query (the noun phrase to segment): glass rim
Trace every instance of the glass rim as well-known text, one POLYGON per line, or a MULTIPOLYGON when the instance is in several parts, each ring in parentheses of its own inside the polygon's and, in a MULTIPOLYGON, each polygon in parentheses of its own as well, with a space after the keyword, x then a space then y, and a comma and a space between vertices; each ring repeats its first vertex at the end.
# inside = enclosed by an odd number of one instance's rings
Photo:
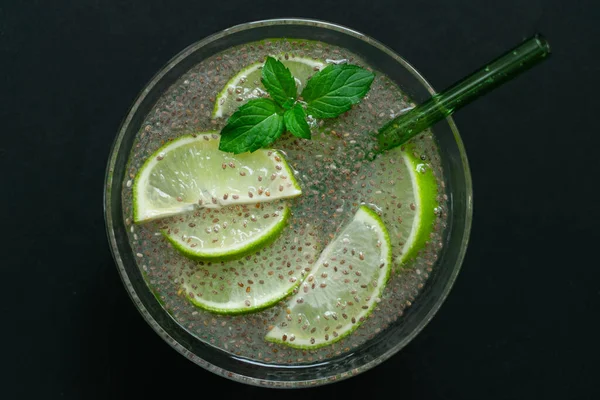
POLYGON ((121 144, 132 119, 148 93, 173 67, 197 50, 229 35, 251 29, 276 25, 290 25, 313 26, 338 32, 361 40, 383 52, 392 58, 414 76, 431 95, 437 94, 433 87, 416 68, 390 48, 369 36, 348 27, 318 19, 304 18, 274 18, 247 22, 235 25, 212 34, 186 47, 173 57, 150 79, 137 96, 120 125, 111 147, 105 173, 103 193, 103 210, 106 230, 111 252, 126 291, 143 318, 159 336, 184 357, 207 370, 227 379, 256 386, 285 388, 312 387, 342 380, 366 371, 380 364, 397 353, 418 335, 437 313, 449 294, 460 271, 467 249, 471 230, 473 206, 472 180, 465 148, 457 127, 452 117, 448 116, 445 120, 451 130, 459 152, 464 174, 466 191, 465 218, 462 241, 453 270, 440 295, 426 314, 409 334, 381 355, 345 373, 314 378, 306 380, 282 381, 256 378, 243 375, 224 369, 201 358, 184 347, 164 329, 145 307, 132 284, 120 254, 115 236, 108 188, 113 188, 113 171, 121 144))

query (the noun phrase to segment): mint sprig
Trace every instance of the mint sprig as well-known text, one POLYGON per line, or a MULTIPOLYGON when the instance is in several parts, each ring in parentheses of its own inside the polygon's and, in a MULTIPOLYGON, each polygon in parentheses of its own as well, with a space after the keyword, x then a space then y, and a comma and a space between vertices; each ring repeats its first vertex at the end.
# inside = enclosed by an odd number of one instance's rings
POLYGON ((288 68, 280 61, 272 57, 268 57, 262 69, 262 82, 272 99, 276 101, 279 105, 285 109, 291 108, 296 100, 297 94, 297 90, 294 78, 288 68))
POLYGON ((237 154, 245 152, 253 152, 262 147, 268 146, 276 140, 284 132, 284 125, 283 110, 272 100, 264 98, 253 99, 240 107, 229 119, 226 125, 221 132, 221 136, 219 145, 219 149, 225 151, 237 154))
POLYGON ((347 111, 355 104, 357 104, 367 93, 374 78, 373 73, 354 65, 343 64, 339 65, 329 65, 309 80, 302 93, 302 97, 307 104, 307 113, 316 118, 334 118, 347 111))
POLYGON ((352 105, 356 104, 368 93, 375 74, 358 66, 349 64, 333 64, 316 73, 308 82, 300 95, 302 101, 298 100, 295 80, 288 68, 281 61, 268 56, 262 70, 262 82, 271 98, 254 99, 241 106, 228 120, 221 132, 220 150, 237 154, 245 152, 251 152, 270 145, 286 130, 300 138, 311 139, 310 127, 307 121, 307 115, 317 118, 334 118, 351 109, 352 105))
POLYGON ((311 139, 311 135, 310 128, 306 119, 306 114, 301 104, 297 102, 291 109, 287 110, 284 114, 284 120, 285 128, 295 136, 306 139, 311 139))

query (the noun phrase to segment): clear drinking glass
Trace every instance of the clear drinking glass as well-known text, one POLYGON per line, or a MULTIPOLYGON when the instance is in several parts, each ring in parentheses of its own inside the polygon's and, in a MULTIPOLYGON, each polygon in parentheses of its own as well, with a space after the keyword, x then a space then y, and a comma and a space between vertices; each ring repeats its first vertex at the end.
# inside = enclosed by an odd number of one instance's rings
POLYGON ((291 388, 321 385, 350 377, 372 368, 391 357, 409 343, 435 315, 447 296, 459 272, 467 247, 472 217, 472 193, 471 178, 466 154, 457 128, 451 116, 435 125, 433 130, 441 155, 448 201, 448 226, 445 231, 443 248, 424 287, 411 307, 405 310, 404 315, 371 340, 355 350, 331 359, 312 364, 292 365, 272 365, 242 358, 218 349, 199 340, 179 325, 161 306, 149 289, 136 263, 128 239, 122 211, 121 197, 127 162, 136 134, 140 131, 144 119, 159 97, 184 73, 204 59, 233 46, 268 38, 292 38, 316 40, 343 47, 358 55, 375 69, 387 75, 418 105, 436 93, 430 84, 408 62, 381 43, 352 29, 321 21, 302 19, 277 19, 242 24, 222 31, 193 44, 178 54, 162 68, 140 93, 123 122, 114 141, 107 167, 104 194, 104 207, 107 232, 114 260, 125 287, 138 310, 149 324, 167 343, 184 356, 200 366, 221 376, 252 385, 291 388))

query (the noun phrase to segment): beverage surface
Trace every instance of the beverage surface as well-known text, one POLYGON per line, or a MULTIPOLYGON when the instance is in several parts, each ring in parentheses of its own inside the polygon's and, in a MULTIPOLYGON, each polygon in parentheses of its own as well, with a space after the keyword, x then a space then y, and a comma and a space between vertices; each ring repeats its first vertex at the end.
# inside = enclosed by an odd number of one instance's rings
MULTIPOLYGON (((315 349, 299 349, 265 340, 266 336, 289 310, 284 300, 258 312, 235 315, 222 315, 197 307, 189 298, 202 290, 192 283, 199 272, 208 275, 220 266, 192 260, 181 255, 161 233, 157 223, 133 224, 132 184, 138 170, 150 155, 170 140, 197 132, 218 131, 224 126, 226 118, 213 118, 215 101, 228 81, 242 69, 273 54, 285 54, 329 62, 347 62, 369 68, 365 60, 347 50, 323 43, 289 39, 255 42, 232 48, 206 59, 187 72, 163 94, 145 120, 133 146, 123 187, 123 209, 131 246, 138 265, 150 289, 175 321, 197 338, 232 354, 265 363, 292 364, 317 362, 346 353, 370 340, 392 325, 401 324, 404 311, 415 301, 435 265, 442 246, 443 233, 446 226, 446 197, 440 158, 434 137, 429 130, 411 140, 407 145, 379 155, 372 161, 366 161, 372 132, 389 120, 411 108, 413 104, 394 82, 375 69, 375 79, 367 96, 350 111, 335 119, 316 121, 312 128, 312 140, 300 139, 285 133, 272 147, 284 156, 302 190, 302 195, 289 200, 291 212, 287 225, 272 246, 242 258, 236 282, 221 282, 221 289, 215 284, 214 290, 225 290, 228 285, 242 285, 249 293, 258 287, 256 269, 267 268, 284 279, 301 270, 310 271, 322 250, 332 242, 363 204, 377 213, 386 224, 392 245, 392 262, 391 275, 372 313, 353 333, 332 344, 315 349), (416 204, 404 202, 403 193, 396 191, 411 180, 411 165, 401 161, 404 152, 409 152, 412 159, 420 160, 417 173, 429 170, 436 182, 435 208, 427 211, 435 214, 426 245, 418 253, 406 258, 402 251, 411 228, 402 225, 406 212, 418 212, 416 204)), ((216 283, 220 277, 216 272, 213 279, 216 283)))

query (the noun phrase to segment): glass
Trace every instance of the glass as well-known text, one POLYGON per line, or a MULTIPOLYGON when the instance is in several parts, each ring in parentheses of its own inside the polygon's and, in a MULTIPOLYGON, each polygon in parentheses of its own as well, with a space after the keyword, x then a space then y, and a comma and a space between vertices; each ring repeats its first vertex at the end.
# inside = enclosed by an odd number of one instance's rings
POLYGON ((126 165, 134 140, 147 114, 164 91, 168 88, 183 74, 202 60, 230 47, 267 38, 286 37, 320 41, 343 47, 359 55, 375 69, 387 75, 416 103, 422 103, 436 94, 431 85, 405 60, 377 41, 351 29, 321 21, 301 19, 279 19, 248 23, 230 28, 206 38, 188 47, 176 56, 147 84, 133 104, 122 124, 114 141, 107 167, 104 194, 104 209, 108 238, 116 265, 125 287, 136 307, 152 328, 170 345, 184 356, 200 366, 221 376, 251 385, 294 388, 320 385, 345 379, 375 367, 395 354, 410 342, 434 316, 446 298, 458 274, 467 248, 472 216, 472 195, 471 178, 466 154, 456 125, 450 117, 439 123, 433 129, 441 154, 448 200, 448 226, 445 231, 444 246, 424 287, 411 307, 407 308, 402 316, 376 337, 353 351, 328 360, 312 364, 277 366, 237 357, 198 340, 178 324, 161 306, 149 289, 136 263, 127 236, 122 210, 122 187, 126 171, 126 165))

